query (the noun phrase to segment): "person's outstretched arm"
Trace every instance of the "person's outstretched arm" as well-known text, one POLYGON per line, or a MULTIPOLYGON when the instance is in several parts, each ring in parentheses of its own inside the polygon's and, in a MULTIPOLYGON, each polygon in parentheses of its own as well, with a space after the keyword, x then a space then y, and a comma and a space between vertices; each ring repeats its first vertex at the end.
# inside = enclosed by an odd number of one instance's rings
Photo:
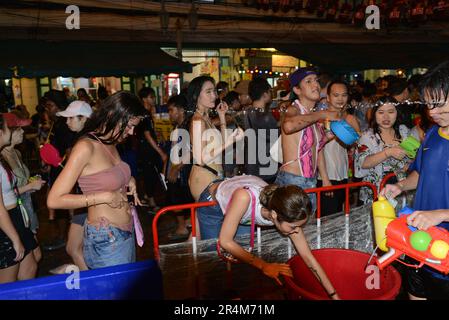
POLYGON ((261 270, 266 275, 276 280, 279 285, 283 285, 279 278, 280 275, 292 276, 291 270, 288 264, 278 263, 269 263, 245 250, 234 240, 234 237, 240 222, 250 203, 250 196, 246 190, 242 189, 238 189, 234 193, 231 200, 231 203, 228 207, 219 237, 221 247, 240 261, 247 263, 261 270))
POLYGON ((298 253, 301 257, 305 263, 315 276, 320 283, 324 288, 330 298, 336 300, 340 299, 335 289, 324 271, 319 263, 315 258, 312 253, 309 246, 302 229, 300 227, 298 232, 290 234, 289 236, 293 243, 298 253))

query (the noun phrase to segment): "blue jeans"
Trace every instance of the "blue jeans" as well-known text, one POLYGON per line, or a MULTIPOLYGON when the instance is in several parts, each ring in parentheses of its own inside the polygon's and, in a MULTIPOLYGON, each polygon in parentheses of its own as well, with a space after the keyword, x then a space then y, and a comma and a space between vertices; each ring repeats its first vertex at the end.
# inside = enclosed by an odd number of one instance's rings
POLYGON ((84 258, 87 266, 91 269, 99 268, 123 264, 135 262, 136 258, 135 249, 135 239, 134 232, 125 231, 111 225, 96 227, 96 226, 85 223, 84 230, 84 258))
MULTIPOLYGON (((219 235, 224 218, 224 215, 218 203, 214 206, 202 207, 197 209, 197 215, 199 223, 201 236, 201 240, 212 239, 217 239, 219 235)), ((209 187, 207 187, 201 194, 198 202, 203 202, 214 201, 209 191, 209 187)), ((249 234, 251 229, 250 225, 240 225, 237 230, 236 235, 249 234)))
MULTIPOLYGON (((275 184, 282 185, 295 185, 303 189, 316 188, 317 178, 307 178, 299 176, 282 170, 278 172, 276 179, 275 184)), ((316 212, 316 194, 308 194, 311 201, 312 207, 312 212, 316 212)))

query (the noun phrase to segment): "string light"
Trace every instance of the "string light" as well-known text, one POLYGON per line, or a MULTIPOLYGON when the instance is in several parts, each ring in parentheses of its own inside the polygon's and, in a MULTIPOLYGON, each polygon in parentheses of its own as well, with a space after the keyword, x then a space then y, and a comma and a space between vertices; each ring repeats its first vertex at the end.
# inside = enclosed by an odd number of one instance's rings
MULTIPOLYGON (((351 108, 357 110, 363 107, 366 108, 366 107, 371 108, 377 107, 386 104, 391 104, 395 106, 402 105, 430 105, 428 104, 440 105, 443 103, 439 102, 429 102, 429 103, 421 101, 415 101, 405 100, 404 102, 398 103, 389 102, 385 103, 386 102, 379 101, 375 103, 360 103, 354 106, 351 106, 348 104, 342 108, 342 111, 346 111, 346 110, 351 108)), ((235 116, 239 114, 256 113, 265 113, 266 111, 258 109, 253 109, 251 110, 244 110, 240 111, 230 110, 226 111, 226 115, 227 114, 235 116)), ((288 107, 290 105, 289 101, 284 101, 288 103, 285 106, 281 105, 278 110, 280 112, 286 112, 288 107)), ((189 110, 184 111, 188 114, 192 114, 196 111, 189 110)), ((317 106, 312 109, 313 112, 318 111, 317 106)), ((273 99, 275 101, 279 101, 280 103, 284 102, 283 100, 273 99)), ((272 107, 270 110, 277 109, 272 107)))

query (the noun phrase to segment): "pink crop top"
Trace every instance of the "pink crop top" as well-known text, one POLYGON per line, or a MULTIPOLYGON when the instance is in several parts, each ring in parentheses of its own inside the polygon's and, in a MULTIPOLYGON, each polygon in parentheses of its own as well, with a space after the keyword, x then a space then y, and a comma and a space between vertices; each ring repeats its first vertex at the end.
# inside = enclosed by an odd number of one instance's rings
MULTIPOLYGON (((122 161, 112 167, 98 172, 93 174, 78 177, 78 183, 81 190, 84 194, 95 192, 108 191, 115 191, 121 188, 124 190, 128 184, 131 178, 131 172, 130 168, 128 164, 122 161)), ((108 149, 106 149, 110 155, 114 160, 113 156, 108 149)), ((92 134, 100 143, 102 143, 97 137, 92 134)))
POLYGON ((125 162, 121 161, 120 163, 112 167, 93 174, 88 175, 79 177, 78 182, 80 188, 84 194, 95 192, 106 191, 115 191, 126 187, 131 177, 131 172, 129 166, 125 162))

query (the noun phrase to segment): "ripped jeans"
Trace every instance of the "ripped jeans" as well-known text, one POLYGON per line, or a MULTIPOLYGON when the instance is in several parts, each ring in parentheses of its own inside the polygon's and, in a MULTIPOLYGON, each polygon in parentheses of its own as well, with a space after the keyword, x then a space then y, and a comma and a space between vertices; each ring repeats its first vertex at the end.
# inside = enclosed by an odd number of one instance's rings
POLYGON ((133 228, 129 231, 120 229, 112 225, 104 218, 98 226, 90 224, 86 222, 84 226, 84 256, 85 262, 89 269, 93 269, 117 265, 135 262, 136 260, 135 235, 133 228))

